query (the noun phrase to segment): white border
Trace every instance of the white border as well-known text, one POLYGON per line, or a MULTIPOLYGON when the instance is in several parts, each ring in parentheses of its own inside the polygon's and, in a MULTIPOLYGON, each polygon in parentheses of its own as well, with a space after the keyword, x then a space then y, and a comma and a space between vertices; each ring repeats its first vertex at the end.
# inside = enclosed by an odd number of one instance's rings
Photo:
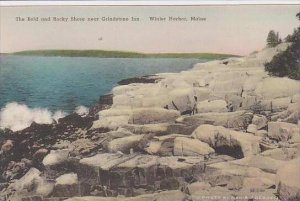
POLYGON ((173 5, 177 6, 182 5, 255 5, 269 5, 273 4, 280 5, 300 5, 300 0, 243 0, 189 0, 185 1, 181 0, 140 0, 119 0, 113 1, 115 0, 107 1, 109 0, 89 1, 54 1, 48 0, 50 1, 0 1, 0 6, 25 6, 36 5, 34 6, 43 5, 81 5, 85 6, 90 5, 101 5, 114 6, 121 5, 119 6, 130 5, 173 5))

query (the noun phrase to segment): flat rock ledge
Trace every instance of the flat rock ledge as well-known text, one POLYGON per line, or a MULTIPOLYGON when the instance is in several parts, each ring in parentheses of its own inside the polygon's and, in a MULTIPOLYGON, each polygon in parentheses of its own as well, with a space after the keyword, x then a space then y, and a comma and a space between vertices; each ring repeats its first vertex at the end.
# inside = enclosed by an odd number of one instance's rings
POLYGON ((299 122, 300 112, 300 82, 286 78, 270 77, 264 70, 264 63, 270 61, 274 55, 286 49, 288 44, 283 43, 274 48, 268 48, 246 57, 212 61, 195 65, 192 69, 178 73, 164 73, 147 77, 128 79, 112 89, 112 94, 101 97, 98 104, 91 108, 87 116, 72 114, 52 124, 42 125, 34 123, 24 130, 15 132, 8 130, 1 131, 0 142, 0 201, 141 201, 191 201, 208 200, 265 201, 276 200, 291 201, 300 200, 299 178, 300 142, 299 122))

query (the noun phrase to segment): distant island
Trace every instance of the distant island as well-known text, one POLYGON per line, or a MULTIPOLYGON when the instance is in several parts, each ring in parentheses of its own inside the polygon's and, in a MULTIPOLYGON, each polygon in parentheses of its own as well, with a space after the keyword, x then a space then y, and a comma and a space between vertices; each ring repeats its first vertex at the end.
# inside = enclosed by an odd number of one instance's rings
POLYGON ((237 57, 239 56, 230 54, 210 53, 143 53, 139 52, 121 51, 99 50, 25 50, 27 51, 14 52, 13 55, 17 55, 38 56, 53 56, 76 57, 88 57, 111 58, 193 58, 214 59, 218 59, 232 57, 237 57))

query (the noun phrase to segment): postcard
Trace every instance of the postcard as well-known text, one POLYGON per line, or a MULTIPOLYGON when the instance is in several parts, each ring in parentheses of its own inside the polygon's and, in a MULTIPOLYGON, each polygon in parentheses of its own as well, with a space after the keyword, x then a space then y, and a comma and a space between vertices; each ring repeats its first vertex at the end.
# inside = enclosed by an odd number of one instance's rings
POLYGON ((300 15, 299 2, 280 2, 254 3, 242 1, 215 1, 202 3, 198 1, 155 1, 117 1, 27 2, 1 1, 0 13, 0 201, 215 201, 293 201, 300 200, 300 52, 300 15))

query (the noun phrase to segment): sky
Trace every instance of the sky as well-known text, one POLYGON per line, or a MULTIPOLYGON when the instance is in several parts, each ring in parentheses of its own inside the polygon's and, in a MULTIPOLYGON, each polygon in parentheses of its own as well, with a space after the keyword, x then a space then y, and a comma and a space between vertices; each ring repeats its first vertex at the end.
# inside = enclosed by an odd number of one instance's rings
POLYGON ((25 50, 50 49, 92 49, 115 50, 146 52, 204 52, 225 53, 245 55, 265 47, 268 32, 273 29, 283 38, 300 24, 295 16, 299 10, 299 5, 238 5, 226 6, 34 6, 12 7, 0 7, 0 53, 7 53, 25 50), (93 17, 132 17, 139 18, 139 21, 119 22, 70 22, 70 17, 80 17, 84 18, 93 17), (187 18, 188 22, 178 22, 172 21, 156 22, 150 21, 148 17, 171 17, 187 18), (60 22, 52 21, 42 22, 40 18, 69 17, 68 22, 60 22), (40 21, 34 22, 30 21, 16 21, 17 17, 25 18, 30 17, 38 17, 40 21), (189 21, 190 17, 197 17, 206 18, 206 21, 189 21))

